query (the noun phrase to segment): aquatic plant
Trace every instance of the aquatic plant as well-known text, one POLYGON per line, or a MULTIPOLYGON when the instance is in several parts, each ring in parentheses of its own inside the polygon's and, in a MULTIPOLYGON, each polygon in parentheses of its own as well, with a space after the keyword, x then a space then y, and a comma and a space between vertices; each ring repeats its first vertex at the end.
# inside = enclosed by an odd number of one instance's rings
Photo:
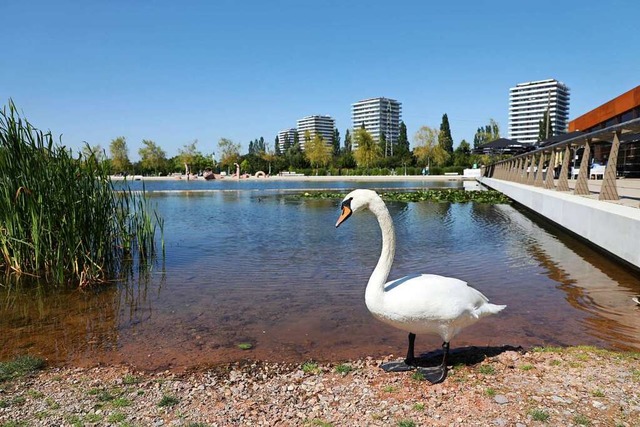
MULTIPOLYGON (((510 199, 503 194, 495 190, 477 191, 466 191, 462 189, 430 189, 428 190, 422 190, 395 192, 384 192, 380 193, 381 198, 386 201, 420 202, 425 201, 460 203, 474 202, 478 203, 499 204, 506 204, 511 203, 510 199)), ((296 197, 315 199, 341 199, 346 195, 342 193, 326 192, 306 192, 296 197)))
POLYGON ((75 283, 84 286, 109 280, 121 270, 124 264, 137 257, 141 265, 150 260, 156 253, 155 239, 158 228, 162 236, 163 221, 149 204, 144 193, 118 192, 113 189, 106 163, 98 160, 94 155, 73 157, 72 151, 54 141, 51 133, 38 130, 19 115, 14 104, 11 100, 0 112, 0 271, 37 277, 54 284, 75 283))

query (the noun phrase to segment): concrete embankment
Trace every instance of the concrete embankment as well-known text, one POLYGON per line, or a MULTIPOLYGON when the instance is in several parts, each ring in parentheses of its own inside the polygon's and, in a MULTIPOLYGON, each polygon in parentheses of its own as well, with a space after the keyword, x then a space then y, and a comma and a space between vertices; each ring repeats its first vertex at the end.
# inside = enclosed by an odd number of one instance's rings
POLYGON ((626 204, 600 201, 594 196, 578 196, 571 193, 545 189, 527 185, 491 178, 480 178, 479 180, 483 185, 501 192, 523 206, 565 228, 634 267, 640 270, 640 211, 636 202, 634 207, 626 204))

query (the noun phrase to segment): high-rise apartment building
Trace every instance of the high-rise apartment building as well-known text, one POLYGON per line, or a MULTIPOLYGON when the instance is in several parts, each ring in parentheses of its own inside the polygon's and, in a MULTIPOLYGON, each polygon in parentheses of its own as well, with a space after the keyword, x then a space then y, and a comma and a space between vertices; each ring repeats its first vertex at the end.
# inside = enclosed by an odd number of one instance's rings
POLYGON ((521 83, 510 89, 509 106, 509 138, 525 144, 534 144, 538 142, 540 122, 547 111, 549 112, 549 137, 566 133, 569 115, 570 89, 564 84, 554 79, 543 80, 521 83))
POLYGON ((352 122, 354 131, 363 126, 372 136, 376 142, 380 142, 384 134, 386 144, 386 155, 392 155, 394 147, 398 141, 401 116, 401 103, 396 100, 380 97, 362 100, 352 104, 352 122))
POLYGON ((302 150, 304 150, 306 132, 309 131, 310 137, 312 140, 317 134, 321 135, 326 144, 331 144, 333 138, 335 127, 335 121, 332 117, 324 115, 311 115, 297 120, 297 131, 299 139, 299 143, 302 150))
POLYGON ((294 144, 296 135, 297 135, 297 130, 294 128, 283 130, 278 133, 278 145, 281 153, 283 153, 286 149, 294 144))

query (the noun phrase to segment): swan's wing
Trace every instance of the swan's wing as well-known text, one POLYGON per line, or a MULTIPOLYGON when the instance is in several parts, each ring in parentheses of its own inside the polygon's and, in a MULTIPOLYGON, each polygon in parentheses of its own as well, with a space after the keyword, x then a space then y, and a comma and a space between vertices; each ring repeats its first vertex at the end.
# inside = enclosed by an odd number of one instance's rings
POLYGON ((409 317, 426 317, 434 319, 455 319, 465 314, 477 317, 499 311, 505 307, 488 304, 488 298, 462 280, 438 275, 422 274, 408 276, 386 283, 385 288, 385 309, 409 317))

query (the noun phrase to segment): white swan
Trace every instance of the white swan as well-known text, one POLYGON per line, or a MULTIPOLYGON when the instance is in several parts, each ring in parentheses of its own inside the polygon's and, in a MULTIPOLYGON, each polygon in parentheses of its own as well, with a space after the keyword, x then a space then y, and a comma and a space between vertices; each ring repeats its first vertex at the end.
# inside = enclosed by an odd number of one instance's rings
POLYGON ((352 213, 368 208, 376 217, 382 232, 382 251, 377 264, 368 282, 365 293, 366 306, 375 317, 383 322, 405 331, 409 332, 409 345, 406 360, 399 362, 390 362, 381 366, 386 371, 404 371, 417 368, 431 383, 438 383, 445 379, 447 371, 447 358, 449 351, 449 342, 465 327, 474 323, 484 316, 497 313, 507 306, 491 304, 485 296, 460 279, 427 274, 416 274, 386 282, 393 262, 395 251, 395 233, 392 219, 385 204, 378 194, 371 190, 359 189, 351 192, 343 200, 341 206, 341 214, 336 224, 336 228, 350 217, 352 213), (414 355, 415 334, 421 333, 438 334, 443 340, 443 359, 441 365, 435 368, 416 367, 417 360, 414 355))

